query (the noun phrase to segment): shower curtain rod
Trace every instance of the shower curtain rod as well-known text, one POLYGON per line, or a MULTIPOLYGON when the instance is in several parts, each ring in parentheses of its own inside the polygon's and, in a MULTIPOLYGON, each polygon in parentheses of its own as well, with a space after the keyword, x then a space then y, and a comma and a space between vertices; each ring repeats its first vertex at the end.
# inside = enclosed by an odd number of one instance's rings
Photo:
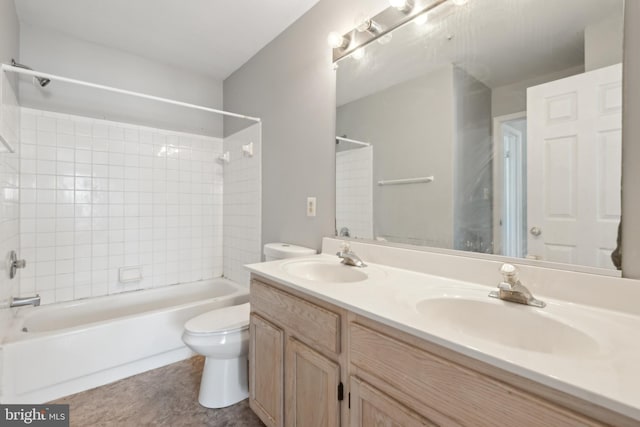
POLYGON ((353 143, 358 145, 367 146, 367 147, 371 145, 370 143, 360 141, 343 137, 336 136, 336 140, 337 140, 341 142, 348 142, 353 143))
POLYGON ((22 68, 16 67, 6 64, 2 64, 2 70, 6 72, 12 72, 25 75, 49 79, 53 82, 59 81, 98 89, 107 91, 165 103, 227 116, 245 119, 257 122, 261 122, 260 118, 248 116, 188 103, 174 100, 167 98, 159 97, 138 92, 130 91, 108 86, 60 76, 22 68))

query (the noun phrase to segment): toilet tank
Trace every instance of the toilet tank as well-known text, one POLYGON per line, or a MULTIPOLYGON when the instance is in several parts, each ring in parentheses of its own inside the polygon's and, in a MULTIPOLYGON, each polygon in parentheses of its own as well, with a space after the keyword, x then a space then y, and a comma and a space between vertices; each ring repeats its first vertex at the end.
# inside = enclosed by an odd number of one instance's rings
POLYGON ((264 249, 265 261, 271 261, 304 256, 308 256, 316 254, 316 250, 308 248, 284 243, 279 242, 275 243, 269 243, 264 245, 264 249))

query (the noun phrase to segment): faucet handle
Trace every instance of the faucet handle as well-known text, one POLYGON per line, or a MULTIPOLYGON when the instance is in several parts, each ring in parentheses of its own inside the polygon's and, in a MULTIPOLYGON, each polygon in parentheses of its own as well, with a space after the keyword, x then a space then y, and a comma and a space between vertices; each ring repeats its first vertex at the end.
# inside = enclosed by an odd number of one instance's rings
POLYGON ((340 252, 344 253, 348 253, 351 251, 350 248, 350 243, 346 241, 342 241, 340 248, 340 252))
POLYGON ((26 261, 23 259, 18 260, 17 254, 15 250, 11 250, 7 256, 6 262, 7 270, 9 274, 9 278, 12 279, 16 276, 17 269, 21 269, 26 268, 26 261))
POLYGON ((514 265, 506 263, 501 266, 500 271, 503 276, 505 282, 512 282, 517 280, 518 269, 514 265))

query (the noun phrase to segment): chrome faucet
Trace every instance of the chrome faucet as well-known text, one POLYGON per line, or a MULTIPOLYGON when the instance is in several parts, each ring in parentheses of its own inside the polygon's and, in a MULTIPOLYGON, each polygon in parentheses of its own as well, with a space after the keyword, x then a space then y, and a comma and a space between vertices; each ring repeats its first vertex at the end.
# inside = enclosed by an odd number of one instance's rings
POLYGON ((38 306, 40 305, 40 297, 38 293, 36 296, 30 297, 18 298, 12 297, 10 301, 10 308, 17 307, 25 306, 29 305, 38 306))
POLYGON ((510 264, 503 264, 500 270, 503 276, 503 280, 498 286, 498 290, 490 292, 488 296, 511 302, 542 308, 546 307, 546 303, 535 298, 529 290, 522 284, 518 278, 517 268, 510 264))
POLYGON ((343 227, 340 229, 339 236, 342 237, 350 237, 350 232, 348 228, 347 227, 343 227))
POLYGON ((366 267, 366 265, 352 250, 351 252, 350 246, 347 242, 343 242, 341 250, 336 253, 337 256, 342 259, 342 263, 349 266, 362 267, 366 267))

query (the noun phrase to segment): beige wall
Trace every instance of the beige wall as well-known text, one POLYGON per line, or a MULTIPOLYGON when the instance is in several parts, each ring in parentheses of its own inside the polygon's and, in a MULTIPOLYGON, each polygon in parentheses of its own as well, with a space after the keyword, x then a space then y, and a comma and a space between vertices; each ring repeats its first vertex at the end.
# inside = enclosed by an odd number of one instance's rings
MULTIPOLYGON (((224 82, 224 109, 263 118, 263 243, 283 241, 319 249, 322 237, 334 235, 335 207, 335 72, 332 65, 331 51, 326 42, 328 33, 332 31, 343 33, 351 29, 359 16, 372 16, 389 5, 387 0, 322 0, 228 78, 224 82), (309 195, 317 198, 317 217, 306 217, 306 199, 309 195)), ((232 120, 225 120, 225 134, 233 134, 237 129, 232 120)))
MULTIPOLYGON (((222 108, 222 81, 213 78, 116 49, 75 38, 58 32, 23 24, 21 28, 20 53, 21 61, 35 69, 87 81, 216 108, 222 108)), ((21 79, 20 95, 23 106, 116 121, 218 137, 223 137, 222 118, 213 114, 77 86, 52 83, 45 92, 33 85, 29 79, 21 79)))
POLYGON ((492 147, 491 128, 492 124, 491 113, 491 89, 457 66, 454 70, 455 133, 454 164, 454 244, 452 248, 483 253, 493 253, 493 221, 491 192, 492 194, 492 147))
POLYGON ((623 36, 622 27, 623 29, 622 17, 617 15, 587 27, 584 33, 584 64, 522 81, 498 87, 492 88, 492 116, 495 117, 525 111, 526 107, 526 88, 599 68, 622 62, 623 36))
POLYGON ((623 56, 623 18, 620 14, 619 16, 613 16, 607 19, 589 26, 585 30, 584 34, 585 42, 585 71, 589 71, 622 62, 623 56))
MULTIPOLYGON (((0 215, 0 256, 5 257, 10 250, 19 250, 19 174, 19 159, 16 153, 0 152, 0 206, 2 206, 2 215, 0 215)), ((10 75, 1 72, 0 79, 0 92, 2 96, 0 108, 0 131, 6 139, 10 141, 14 149, 19 150, 19 144, 17 136, 19 131, 19 121, 16 107, 17 103, 14 82, 10 75)), ((18 60, 19 40, 19 25, 13 0, 0 0, 0 63, 10 64, 12 58, 18 60)), ((0 308, 6 306, 10 298, 19 296, 19 288, 20 274, 12 280, 9 279, 4 262, 0 267, 0 308)), ((0 310, 0 325, 10 323, 11 310, 0 310)), ((0 340, 3 340, 3 331, 0 329, 0 340)))
POLYGON ((526 92, 527 88, 584 72, 584 66, 578 66, 529 79, 493 88, 491 97, 492 111, 492 116, 497 117, 510 114, 522 112, 526 110, 526 92))
POLYGON ((622 159, 623 172, 622 176, 623 220, 623 239, 622 243, 623 251, 623 276, 630 278, 640 279, 640 133, 640 1, 634 0, 627 0, 625 7, 624 78, 623 148, 622 159))
POLYGON ((19 46, 19 25, 13 0, 0 0, 0 63, 10 64, 12 58, 18 60, 19 46))
POLYGON ((453 196, 454 188, 453 161, 455 135, 453 66, 447 65, 438 70, 418 78, 407 81, 339 107, 337 113, 336 135, 373 143, 373 168, 374 234, 393 242, 423 245, 446 248, 453 248, 453 196), (433 183, 381 187, 374 184, 379 180, 387 180, 435 175, 433 183))

